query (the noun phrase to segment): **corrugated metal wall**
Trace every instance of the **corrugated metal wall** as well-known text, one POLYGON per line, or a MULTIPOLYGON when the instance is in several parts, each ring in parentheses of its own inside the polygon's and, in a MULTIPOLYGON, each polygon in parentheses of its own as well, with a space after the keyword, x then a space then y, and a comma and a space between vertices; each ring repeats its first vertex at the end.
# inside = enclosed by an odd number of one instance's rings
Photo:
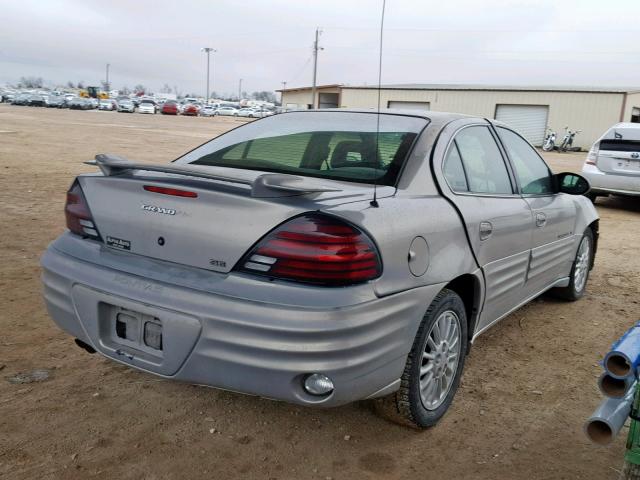
MULTIPOLYGON (((441 90, 395 90, 383 89, 381 93, 381 104, 386 106, 389 101, 406 101, 429 102, 432 111, 446 111, 495 118, 497 104, 532 105, 549 105, 548 123, 561 137, 565 126, 573 130, 583 130, 575 139, 574 144, 586 149, 612 125, 619 121, 624 94, 617 93, 552 92, 542 91, 525 92, 521 91, 441 90)), ((341 107, 352 108, 374 108, 377 103, 377 89, 342 88, 341 107)), ((630 119, 631 103, 628 97, 627 105, 630 119)), ((633 101, 640 104, 640 96, 636 96, 633 101)))

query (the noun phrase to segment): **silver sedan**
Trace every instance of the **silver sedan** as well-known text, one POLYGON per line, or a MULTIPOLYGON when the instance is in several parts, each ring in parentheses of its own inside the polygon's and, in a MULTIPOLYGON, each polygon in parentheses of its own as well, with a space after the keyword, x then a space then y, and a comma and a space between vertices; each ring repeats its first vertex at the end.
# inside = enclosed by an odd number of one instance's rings
POLYGON ((590 186, 579 174, 553 174, 533 147, 507 126, 480 118, 434 112, 329 110, 288 113, 257 120, 230 131, 193 150, 168 165, 137 164, 109 155, 95 156, 99 173, 79 175, 69 190, 65 209, 68 231, 52 243, 42 257, 44 296, 52 319, 83 348, 135 368, 169 378, 306 405, 328 407, 383 396, 404 419, 422 428, 434 425, 447 411, 457 390, 470 343, 495 323, 548 289, 569 301, 583 297, 597 248, 598 215, 584 194, 590 186))

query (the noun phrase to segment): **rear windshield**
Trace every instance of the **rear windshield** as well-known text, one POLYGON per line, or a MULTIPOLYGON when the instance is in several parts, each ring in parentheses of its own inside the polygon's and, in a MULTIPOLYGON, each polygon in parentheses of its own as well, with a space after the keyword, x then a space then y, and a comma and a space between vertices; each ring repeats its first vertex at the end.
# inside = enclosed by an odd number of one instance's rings
POLYGON ((247 124, 218 137, 178 159, 177 163, 226 167, 282 173, 366 183, 376 183, 393 186, 416 138, 429 121, 423 118, 384 114, 379 115, 379 131, 377 113, 327 112, 297 112, 273 116, 247 124))
POLYGON ((609 139, 602 139, 600 143, 599 149, 603 151, 635 152, 640 151, 640 140, 609 139))

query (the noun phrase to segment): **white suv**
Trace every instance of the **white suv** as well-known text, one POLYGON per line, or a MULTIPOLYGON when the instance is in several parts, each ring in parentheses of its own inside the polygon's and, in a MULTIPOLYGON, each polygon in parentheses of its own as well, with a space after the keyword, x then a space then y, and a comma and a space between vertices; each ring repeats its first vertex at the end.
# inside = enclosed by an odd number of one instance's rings
POLYGON ((599 196, 606 196, 610 194, 640 196, 640 124, 634 123, 618 123, 609 129, 590 149, 582 170, 582 175, 587 178, 592 188, 587 195, 593 202, 599 196))

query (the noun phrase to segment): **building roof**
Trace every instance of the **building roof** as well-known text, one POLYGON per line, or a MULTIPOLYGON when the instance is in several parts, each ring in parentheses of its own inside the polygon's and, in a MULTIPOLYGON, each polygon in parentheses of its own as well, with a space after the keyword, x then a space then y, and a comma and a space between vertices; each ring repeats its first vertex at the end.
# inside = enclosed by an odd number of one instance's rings
MULTIPOLYGON (((385 90, 457 90, 461 91, 465 90, 470 91, 526 91, 531 92, 536 91, 559 92, 600 93, 640 93, 640 87, 612 87, 590 86, 563 86, 541 85, 497 85, 475 84, 424 84, 413 83, 409 84, 385 84, 380 87, 385 90)), ((328 85, 317 86, 316 89, 329 88, 358 89, 377 89, 377 85, 357 85, 334 84, 328 85)), ((310 90, 312 87, 300 87, 293 89, 286 89, 285 92, 310 90)))
MULTIPOLYGON (((296 87, 292 88, 280 89, 276 90, 276 92, 290 92, 310 90, 313 88, 310 86, 306 86, 304 87, 296 87)), ((326 84, 324 85, 317 85, 315 89, 338 88, 342 88, 345 86, 342 84, 326 84)))

